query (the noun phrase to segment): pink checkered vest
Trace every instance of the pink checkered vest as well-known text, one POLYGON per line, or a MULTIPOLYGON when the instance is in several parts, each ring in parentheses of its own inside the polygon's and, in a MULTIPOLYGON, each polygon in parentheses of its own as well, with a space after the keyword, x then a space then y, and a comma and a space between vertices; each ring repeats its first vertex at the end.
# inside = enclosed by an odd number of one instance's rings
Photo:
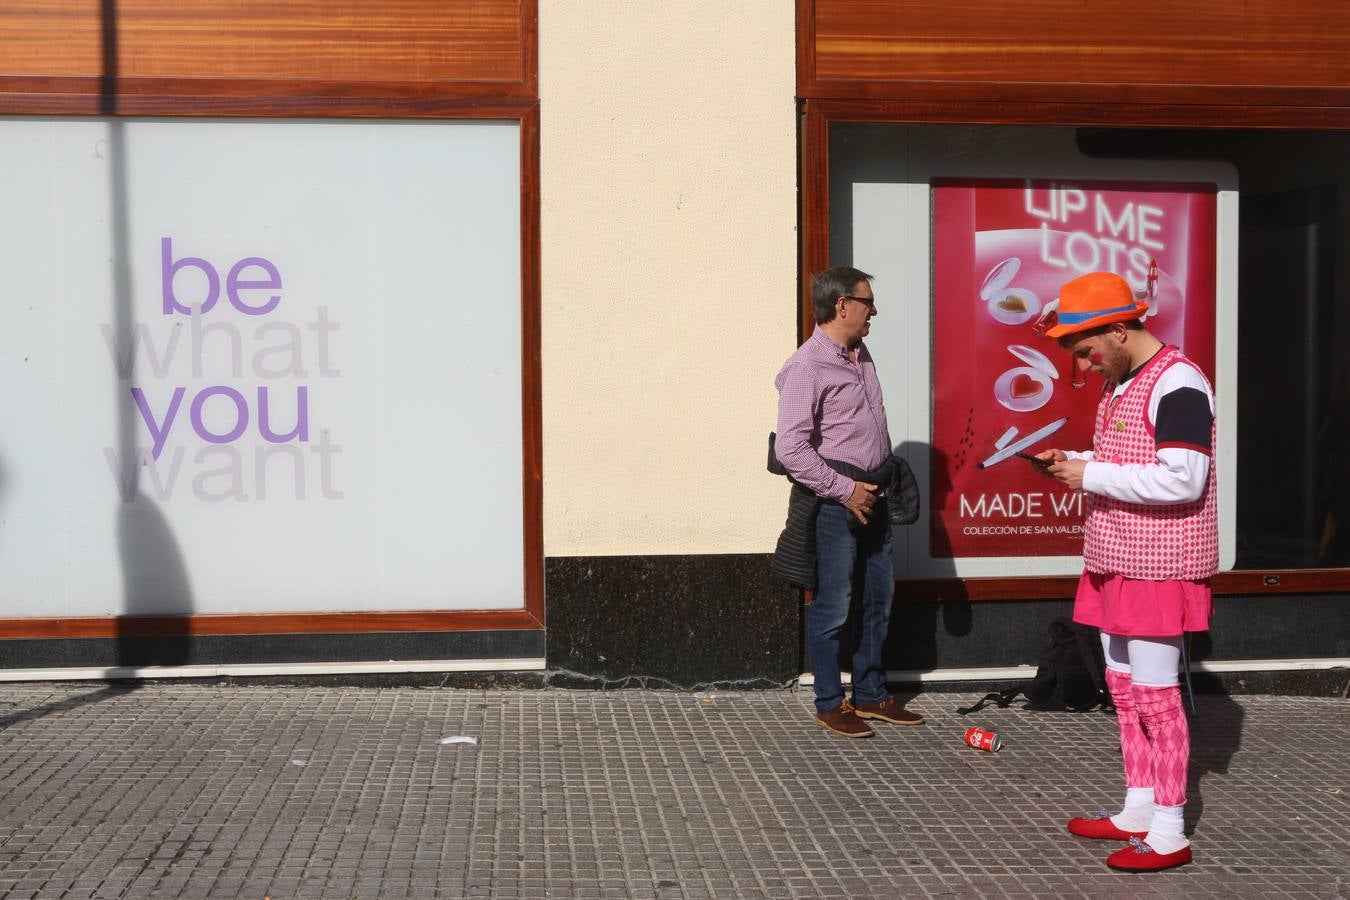
MULTIPOLYGON (((1148 505, 1121 501, 1091 492, 1086 494, 1087 510, 1083 560, 1088 571, 1148 580, 1204 580, 1216 572, 1218 565, 1216 475, 1213 452, 1205 491, 1197 501, 1177 504, 1148 505)), ((1147 416, 1150 396, 1163 372, 1173 364, 1194 365, 1175 346, 1166 346, 1133 379, 1119 399, 1111 403, 1116 384, 1107 382, 1099 404, 1094 433, 1093 460, 1121 464, 1151 464, 1157 461, 1154 429, 1147 416)), ((1215 448, 1215 428, 1211 428, 1211 449, 1215 448)))

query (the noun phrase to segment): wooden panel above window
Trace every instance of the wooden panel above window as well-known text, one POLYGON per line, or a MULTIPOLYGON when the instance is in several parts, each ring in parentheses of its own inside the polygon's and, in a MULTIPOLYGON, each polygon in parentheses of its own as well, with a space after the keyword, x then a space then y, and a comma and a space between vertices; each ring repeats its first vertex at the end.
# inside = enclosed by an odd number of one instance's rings
POLYGON ((146 106, 145 97, 215 97, 318 96, 521 101, 537 99, 537 0, 196 0, 190 3, 169 3, 162 0, 27 0, 0 6, 0 96, 0 104, 12 111, 25 111, 16 95, 76 102, 76 96, 102 95, 104 113, 109 111, 108 95, 126 96, 132 107, 146 106))
POLYGON ((1241 3, 1180 3, 1173 0, 1023 0, 1017 3, 991 3, 986 0, 798 0, 798 88, 804 98, 1145 103, 1350 107, 1350 5, 1342 0, 1245 0, 1241 3))

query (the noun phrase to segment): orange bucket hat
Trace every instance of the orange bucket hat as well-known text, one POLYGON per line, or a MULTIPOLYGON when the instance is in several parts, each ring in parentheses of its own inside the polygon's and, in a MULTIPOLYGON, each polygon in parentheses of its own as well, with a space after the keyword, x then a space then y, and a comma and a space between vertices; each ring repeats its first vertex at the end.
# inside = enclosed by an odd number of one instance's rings
POLYGON ((1136 299, 1134 292, 1124 278, 1112 272, 1092 272, 1076 278, 1061 286, 1057 316, 1057 324, 1046 331, 1046 336, 1053 339, 1105 325, 1136 319, 1144 315, 1148 309, 1147 303, 1136 299))

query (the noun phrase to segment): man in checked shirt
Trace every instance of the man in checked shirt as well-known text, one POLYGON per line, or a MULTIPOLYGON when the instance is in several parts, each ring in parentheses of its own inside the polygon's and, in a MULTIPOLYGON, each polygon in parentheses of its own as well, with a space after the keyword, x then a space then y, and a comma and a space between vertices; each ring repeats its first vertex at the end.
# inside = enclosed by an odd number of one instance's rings
POLYGON ((812 282, 812 305, 817 328, 786 362, 774 382, 779 394, 775 453, 794 481, 820 498, 815 517, 816 590, 806 616, 807 649, 813 673, 817 724, 834 733, 857 739, 874 734, 864 718, 904 725, 922 724, 922 717, 906 710, 887 692, 881 652, 888 630, 894 583, 887 499, 878 485, 862 476, 890 464, 892 453, 881 389, 871 356, 862 339, 870 332, 870 321, 877 313, 869 275, 852 267, 840 267, 823 270, 812 282), (862 589, 858 644, 852 651, 852 703, 844 696, 839 661, 842 635, 846 632, 855 583, 862 589))

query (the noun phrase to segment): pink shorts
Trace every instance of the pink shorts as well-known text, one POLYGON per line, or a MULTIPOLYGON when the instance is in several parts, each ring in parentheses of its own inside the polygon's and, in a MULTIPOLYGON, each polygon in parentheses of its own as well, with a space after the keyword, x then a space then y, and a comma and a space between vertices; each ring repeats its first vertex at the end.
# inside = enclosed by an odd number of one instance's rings
POLYGON ((1107 634, 1131 636, 1176 636, 1184 632, 1207 631, 1213 608, 1211 587, 1208 579, 1199 581, 1179 580, 1150 581, 1084 571, 1078 584, 1073 615, 1074 622, 1095 626, 1107 634))

